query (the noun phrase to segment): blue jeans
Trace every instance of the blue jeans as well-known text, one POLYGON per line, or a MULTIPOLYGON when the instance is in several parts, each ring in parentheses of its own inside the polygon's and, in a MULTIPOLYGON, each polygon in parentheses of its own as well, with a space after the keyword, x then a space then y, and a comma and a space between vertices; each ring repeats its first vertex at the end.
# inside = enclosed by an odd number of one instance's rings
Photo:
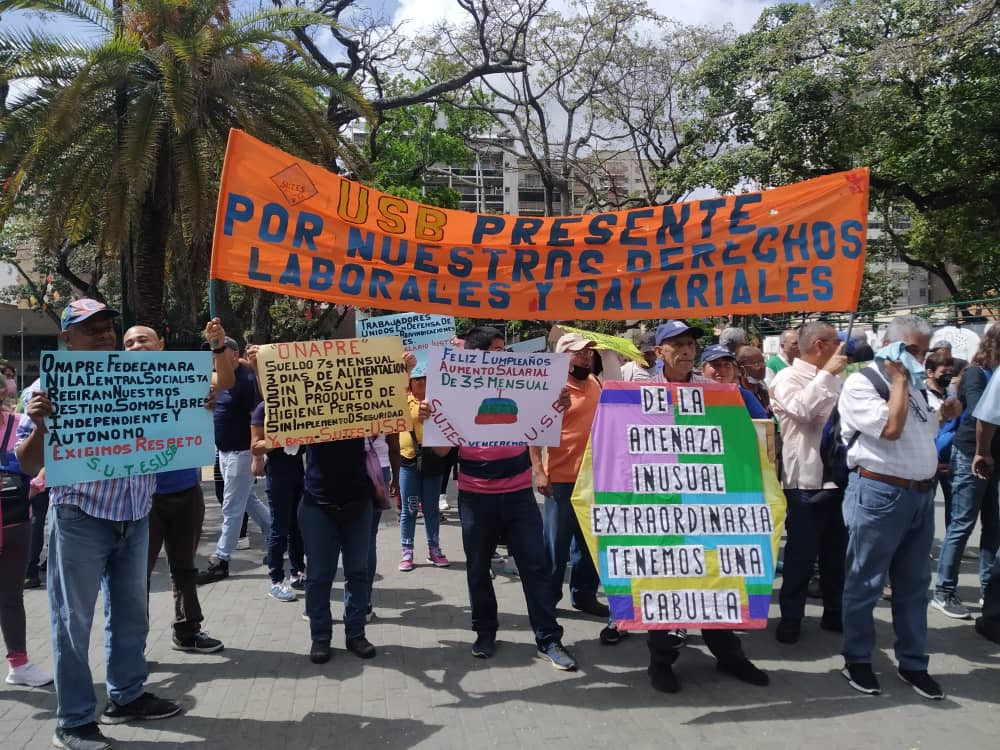
POLYGON ((105 643, 107 695, 117 704, 128 703, 141 696, 148 673, 144 652, 148 631, 146 574, 149 533, 148 517, 138 521, 117 522, 94 518, 73 505, 53 506, 49 543, 48 592, 57 702, 56 719, 60 727, 76 727, 96 720, 96 699, 88 657, 89 643, 98 591, 102 590, 105 604, 105 643))
POLYGON ((442 478, 440 474, 426 475, 417 471, 414 467, 400 466, 400 495, 401 499, 400 536, 402 547, 413 547, 418 506, 423 510, 425 532, 429 547, 438 547, 440 518, 438 505, 442 478))
POLYGON ((951 456, 951 520, 946 530, 940 552, 935 591, 941 594, 954 594, 957 587, 961 558, 967 542, 980 516, 982 520, 979 561, 980 590, 984 589, 1000 543, 1000 509, 998 505, 998 481, 995 475, 987 480, 978 479, 972 473, 971 467, 972 459, 953 445, 951 456))
POLYGON ((831 616, 839 616, 843 594, 845 549, 847 542, 847 534, 842 515, 842 504, 836 497, 816 503, 810 501, 820 490, 786 489, 787 511, 786 523, 787 537, 784 551, 782 581, 779 597, 781 618, 800 622, 803 618, 809 582, 815 570, 815 563, 818 557, 824 612, 831 616))
POLYGON ((245 512, 249 514, 259 526, 265 538, 270 534, 270 510, 257 496, 253 487, 253 476, 251 470, 252 457, 250 451, 219 451, 219 463, 224 482, 222 510, 222 523, 220 535, 216 550, 216 558, 228 561, 236 545, 245 512))
POLYGON ((368 559, 373 508, 370 502, 365 504, 361 514, 347 523, 337 523, 320 507, 305 501, 300 504, 298 514, 308 562, 305 585, 306 611, 309 621, 312 641, 330 641, 332 637, 332 617, 329 599, 341 552, 343 556, 344 580, 344 622, 347 639, 364 636, 369 586, 368 559))
POLYGON ((492 556, 501 537, 506 540, 507 546, 516 563, 526 602, 529 619, 538 647, 542 649, 561 640, 563 630, 556 620, 555 607, 551 597, 551 586, 545 552, 541 517, 532 489, 498 494, 478 494, 459 490, 458 499, 464 551, 467 559, 467 575, 472 617, 472 629, 477 632, 496 633, 498 626, 497 600, 490 574, 492 556))
POLYGON ((568 558, 570 566, 570 602, 574 605, 595 600, 600 581, 571 502, 574 483, 553 483, 553 496, 544 498, 544 533, 549 573, 551 580, 551 592, 553 607, 561 600, 564 577, 568 558))
POLYGON ((270 530, 267 537, 268 563, 271 583, 280 583, 284 578, 284 554, 288 552, 291 576, 304 571, 305 567, 302 537, 298 526, 297 513, 303 490, 303 472, 300 457, 298 471, 291 467, 283 467, 276 469, 268 461, 266 468, 265 486, 270 508, 270 530))
POLYGON ((852 472, 845 495, 843 515, 848 531, 843 602, 843 655, 847 663, 870 663, 875 641, 874 608, 881 596, 887 573, 892 583, 892 614, 895 633, 895 653, 900 668, 908 670, 926 670, 928 662, 926 650, 927 620, 927 591, 930 581, 929 555, 934 535, 934 491, 909 490, 866 478, 852 472))

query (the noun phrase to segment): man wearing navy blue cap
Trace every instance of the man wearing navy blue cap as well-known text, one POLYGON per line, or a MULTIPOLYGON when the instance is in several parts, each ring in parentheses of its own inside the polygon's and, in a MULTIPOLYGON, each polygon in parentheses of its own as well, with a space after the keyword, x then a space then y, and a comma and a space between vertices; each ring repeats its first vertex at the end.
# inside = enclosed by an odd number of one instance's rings
MULTIPOLYGON (((98 591, 103 588, 105 599, 108 704, 101 716, 101 723, 111 724, 129 721, 167 718, 181 712, 179 706, 143 691, 149 671, 143 654, 148 633, 146 572, 150 514, 156 475, 140 475, 50 488, 50 502, 53 507, 48 560, 48 588, 55 673, 57 727, 53 741, 56 747, 86 750, 100 750, 111 747, 96 724, 96 700, 89 663, 89 641, 98 591)), ((71 301, 62 314, 60 339, 70 349, 80 351, 115 351, 118 345, 113 320, 119 314, 93 298, 71 301)), ((36 381, 29 390, 32 394, 18 428, 17 454, 22 472, 35 476, 44 466, 45 418, 53 413, 55 405, 36 381)))
MULTIPOLYGON (((693 371, 698 339, 704 334, 702 329, 679 320, 665 322, 658 327, 656 333, 657 351, 663 363, 662 382, 713 382, 693 371)), ((718 670, 753 685, 766 685, 770 682, 767 674, 760 670, 744 655, 738 636, 731 630, 702 630, 702 637, 706 645, 716 658, 718 670)), ((648 646, 650 654, 649 675, 653 687, 663 692, 678 692, 680 685, 672 669, 687 635, 684 631, 652 630, 648 634, 648 646)))

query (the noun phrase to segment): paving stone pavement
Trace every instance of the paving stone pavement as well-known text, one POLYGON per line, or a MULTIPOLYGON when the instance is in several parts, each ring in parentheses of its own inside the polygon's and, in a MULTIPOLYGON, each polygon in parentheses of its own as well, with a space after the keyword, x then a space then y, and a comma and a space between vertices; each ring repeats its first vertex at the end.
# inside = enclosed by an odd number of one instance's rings
MULTIPOLYGON (((117 747, 138 750, 207 747, 217 750, 340 748, 605 748, 613 745, 637 748, 852 748, 961 750, 996 746, 996 707, 1000 699, 1000 648, 975 635, 970 621, 958 622, 929 610, 931 669, 948 693, 943 702, 924 701, 894 676, 889 603, 878 604, 878 649, 875 662, 885 693, 874 698, 853 692, 840 675, 839 637, 818 628, 820 607, 811 599, 799 645, 777 645, 772 629, 743 634, 745 652, 772 676, 769 688, 751 687, 715 672, 714 661, 694 633, 675 668, 684 688, 676 696, 657 693, 647 684, 645 636, 636 633, 616 646, 602 646, 596 637, 604 623, 566 608, 560 610, 566 645, 580 662, 579 672, 562 674, 537 658, 518 578, 496 572, 501 624, 497 657, 486 661, 471 657, 468 601, 457 511, 450 511, 442 527, 442 544, 453 566, 440 570, 422 562, 412 573, 398 573, 398 533, 392 518, 384 517, 379 539, 379 573, 373 598, 377 616, 366 633, 377 648, 377 658, 364 662, 343 649, 343 628, 335 625, 334 658, 323 666, 308 662, 308 624, 302 620, 303 602, 283 604, 267 597, 268 575, 261 563, 264 543, 251 522, 253 548, 235 553, 230 579, 200 589, 206 630, 225 641, 226 650, 210 656, 171 651, 169 621, 173 609, 165 563, 161 557, 151 583, 148 690, 182 703, 182 716, 141 725, 104 728, 117 747)), ((48 747, 53 733, 54 692, 0 684, 0 749, 48 747)), ((30 657, 51 669, 47 598, 42 589, 26 591, 30 657)), ((102 608, 98 607, 90 647, 99 708, 105 701, 102 608)), ((207 556, 218 534, 219 514, 210 485, 205 485, 208 510, 200 552, 207 556)), ((964 561, 959 594, 967 603, 978 600, 974 562, 964 561)), ((334 586, 334 617, 340 617, 340 582, 334 586)), ((776 592, 771 614, 777 616, 776 592)))

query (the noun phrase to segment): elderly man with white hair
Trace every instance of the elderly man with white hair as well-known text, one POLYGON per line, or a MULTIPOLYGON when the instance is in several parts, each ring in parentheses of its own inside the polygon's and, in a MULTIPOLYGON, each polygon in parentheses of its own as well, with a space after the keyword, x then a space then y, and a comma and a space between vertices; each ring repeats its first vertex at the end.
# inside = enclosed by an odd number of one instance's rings
POLYGON ((944 691, 927 672, 927 591, 930 580, 929 555, 934 535, 934 497, 937 454, 934 442, 940 421, 955 417, 961 406, 952 399, 943 403, 937 413, 929 406, 925 393, 923 361, 929 347, 931 330, 926 320, 910 314, 896 317, 888 327, 882 349, 876 352, 871 379, 863 372, 854 373, 846 379, 838 403, 841 420, 841 437, 847 448, 847 465, 851 472, 842 510, 848 534, 843 601, 843 674, 855 690, 872 695, 882 692, 871 665, 875 642, 874 609, 888 574, 893 586, 892 609, 898 676, 924 698, 942 700, 944 691))

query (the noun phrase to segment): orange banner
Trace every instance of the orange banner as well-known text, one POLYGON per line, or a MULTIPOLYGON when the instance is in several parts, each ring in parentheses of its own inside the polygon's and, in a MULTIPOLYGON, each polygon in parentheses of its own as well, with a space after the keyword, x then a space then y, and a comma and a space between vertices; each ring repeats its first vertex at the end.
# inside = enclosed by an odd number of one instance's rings
POLYGON ((848 311, 856 308, 865 257, 868 201, 868 169, 856 169, 765 191, 607 213, 558 217, 533 217, 481 214, 436 208, 391 196, 336 175, 234 130, 230 136, 220 189, 212 255, 212 277, 308 299, 395 310, 504 319, 633 319, 811 311, 848 311))

